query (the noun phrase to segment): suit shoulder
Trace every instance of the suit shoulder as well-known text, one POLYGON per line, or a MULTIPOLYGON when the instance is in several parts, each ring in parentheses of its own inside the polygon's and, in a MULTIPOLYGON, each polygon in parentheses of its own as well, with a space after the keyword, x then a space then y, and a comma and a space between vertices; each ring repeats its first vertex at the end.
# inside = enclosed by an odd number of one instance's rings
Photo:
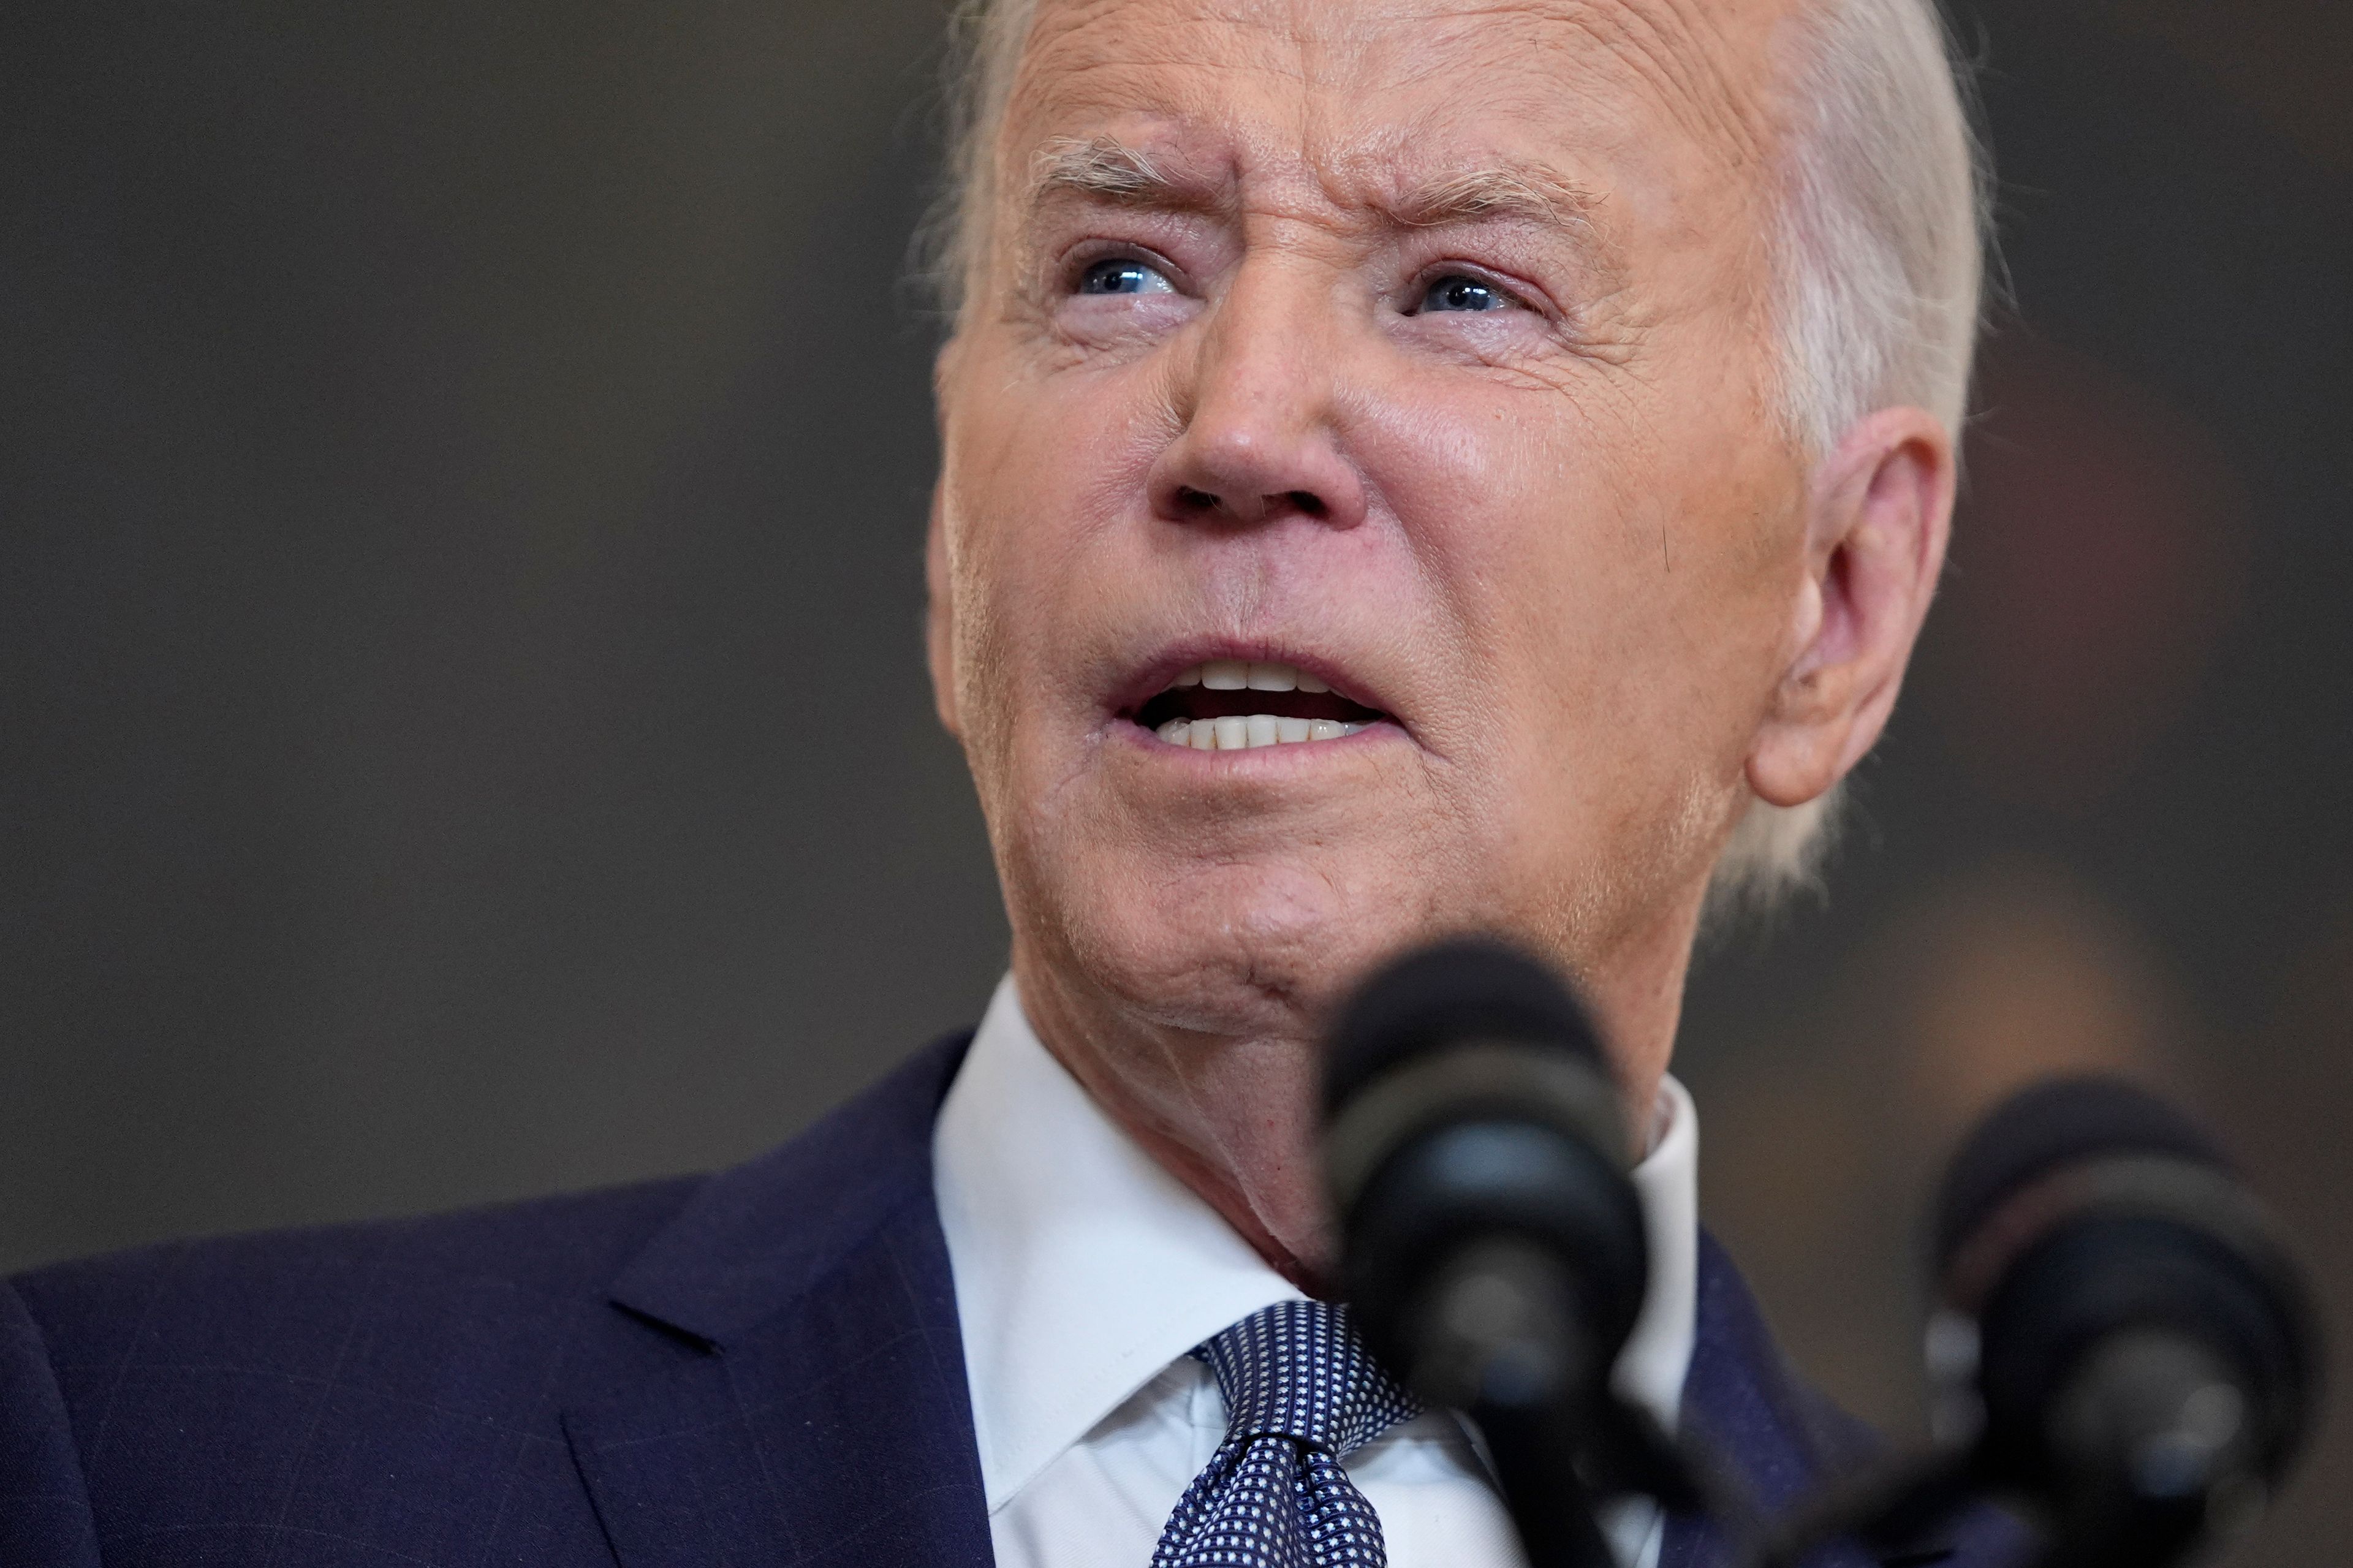
POLYGON ((113 1359, 138 1335, 199 1342, 181 1347, 193 1355, 217 1353, 248 1360, 250 1346, 290 1350, 364 1310, 378 1320, 410 1310, 442 1318, 455 1310, 472 1315, 480 1331, 502 1321, 542 1319, 556 1307, 591 1300, 625 1264, 709 1179, 698 1175, 406 1218, 277 1230, 160 1244, 37 1268, 9 1281, 41 1331, 59 1369, 113 1359))

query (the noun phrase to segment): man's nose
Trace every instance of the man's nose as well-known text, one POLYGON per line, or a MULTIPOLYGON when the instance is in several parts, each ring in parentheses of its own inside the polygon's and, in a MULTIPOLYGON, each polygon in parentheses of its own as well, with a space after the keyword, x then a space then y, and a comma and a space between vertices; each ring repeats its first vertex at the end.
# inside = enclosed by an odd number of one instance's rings
POLYGON ((1334 302, 1314 277, 1244 268, 1225 298, 1212 308, 1192 357, 1177 370, 1171 395, 1180 431, 1153 467, 1148 485, 1155 514, 1166 521, 1252 526, 1295 515, 1349 529, 1364 520, 1364 482, 1346 455, 1339 422, 1345 372, 1344 329, 1334 302))

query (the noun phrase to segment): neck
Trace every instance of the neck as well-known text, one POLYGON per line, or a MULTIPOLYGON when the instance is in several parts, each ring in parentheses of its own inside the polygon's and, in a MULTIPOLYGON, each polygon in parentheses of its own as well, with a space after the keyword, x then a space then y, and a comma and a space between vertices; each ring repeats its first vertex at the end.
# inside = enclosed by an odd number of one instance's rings
MULTIPOLYGON (((1137 1143, 1213 1208, 1273 1268, 1311 1295, 1330 1294, 1338 1246, 1317 1147, 1322 1063, 1316 1021, 1297 1014, 1250 1030, 1220 1032, 1172 1025, 1091 982, 1072 965, 1048 963, 1017 939, 1013 965, 1025 1013, 1041 1042, 1137 1143)), ((1683 915, 1647 940, 1617 944, 1606 964, 1570 964, 1597 1016, 1625 1092, 1636 1146, 1647 1147, 1657 1094, 1672 1050, 1698 906, 1694 900, 1683 915)))

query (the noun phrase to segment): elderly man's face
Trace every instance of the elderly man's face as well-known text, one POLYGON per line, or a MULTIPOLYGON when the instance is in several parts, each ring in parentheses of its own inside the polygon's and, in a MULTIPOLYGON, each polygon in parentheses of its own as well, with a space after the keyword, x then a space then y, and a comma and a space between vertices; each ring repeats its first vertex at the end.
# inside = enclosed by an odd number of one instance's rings
POLYGON ((945 452, 934 538, 934 662, 944 714, 967 747, 1025 958, 1164 1026, 1226 1034, 1282 1029, 1403 942, 1463 926, 1513 931, 1593 976, 1690 909, 1746 794, 1743 771, 1790 657, 1806 574, 1805 473, 1778 425, 1767 232, 1774 205, 1774 7, 1641 0, 1044 0, 1004 129, 991 260, 940 378, 945 452))

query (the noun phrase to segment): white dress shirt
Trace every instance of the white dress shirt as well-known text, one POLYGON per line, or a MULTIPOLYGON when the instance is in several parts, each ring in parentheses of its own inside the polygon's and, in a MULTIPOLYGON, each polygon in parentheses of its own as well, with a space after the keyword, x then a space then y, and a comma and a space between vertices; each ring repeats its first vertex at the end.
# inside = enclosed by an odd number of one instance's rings
MULTIPOLYGON (((1226 1415, 1213 1376, 1187 1352, 1254 1310, 1302 1295, 1205 1202, 1159 1165, 1101 1109, 1034 1036, 1009 975, 1000 985, 940 1113, 934 1134, 935 1189, 953 1273, 986 1500, 998 1568, 1146 1568, 1172 1510, 1226 1436, 1226 1415)), ((1393 1568, 1525 1568, 1505 1511, 1462 1422, 1444 1413, 1425 1413, 1347 1456, 1345 1468, 1378 1513, 1393 1568)), ((1672 1426, 1692 1351, 1696 1267, 1696 1120, 1688 1094, 1667 1079, 1652 1149, 1633 1174, 1648 1219, 1651 1276, 1646 1305, 1615 1374, 1619 1389, 1672 1426)), ((1604 1522, 1622 1563, 1653 1568, 1662 1528, 1657 1511, 1645 1505, 1619 1510, 1604 1522)))

